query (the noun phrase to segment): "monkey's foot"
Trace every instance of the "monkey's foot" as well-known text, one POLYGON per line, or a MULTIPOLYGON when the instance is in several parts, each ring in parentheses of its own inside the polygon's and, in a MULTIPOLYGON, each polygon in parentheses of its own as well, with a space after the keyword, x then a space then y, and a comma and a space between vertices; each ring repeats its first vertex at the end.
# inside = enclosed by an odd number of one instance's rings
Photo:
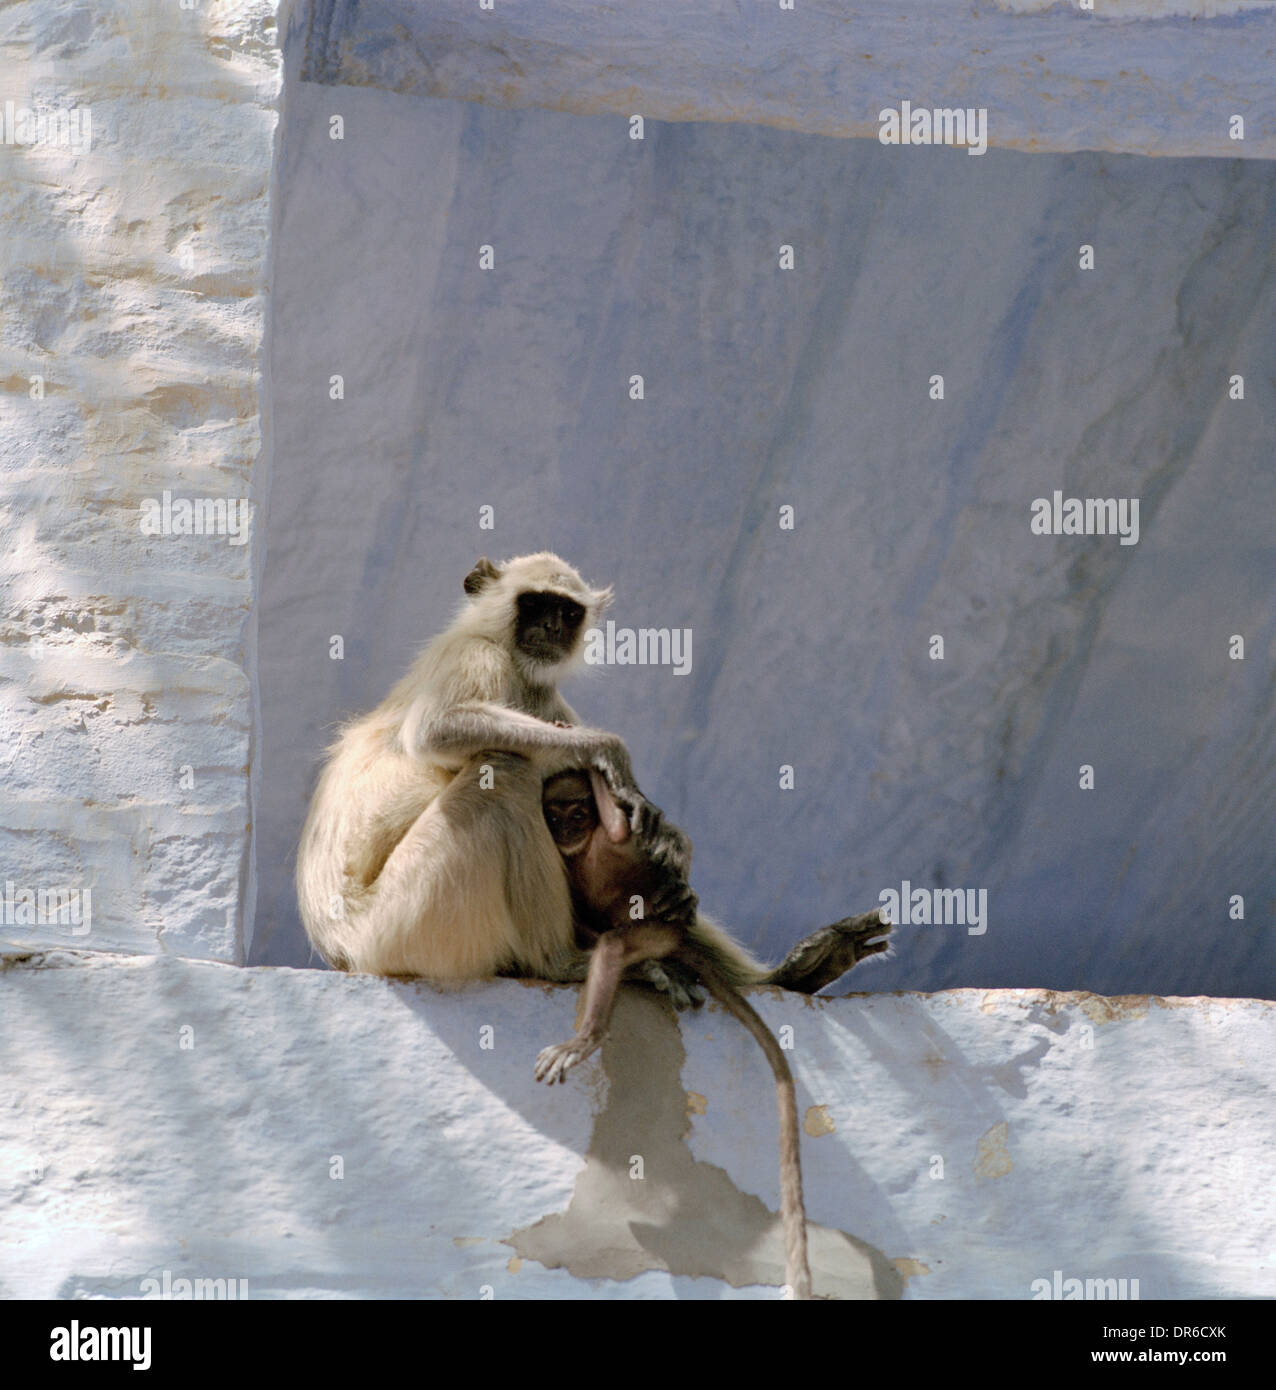
POLYGON ((566 1043, 548 1046, 539 1053, 535 1067, 535 1079, 553 1085, 556 1081, 565 1082, 567 1073, 571 1067, 590 1056, 601 1044, 602 1038, 578 1037, 566 1043))
POLYGON ((866 957, 888 951, 892 924, 882 921, 878 909, 852 918, 847 918, 817 931, 800 942, 768 978, 766 982, 803 993, 813 993, 836 980, 866 957))
POLYGON ((638 974, 647 982, 666 995, 675 1008, 680 1011, 690 1008, 700 1008, 705 1000, 705 993, 693 971, 677 962, 668 960, 662 961, 646 960, 638 968, 638 974))

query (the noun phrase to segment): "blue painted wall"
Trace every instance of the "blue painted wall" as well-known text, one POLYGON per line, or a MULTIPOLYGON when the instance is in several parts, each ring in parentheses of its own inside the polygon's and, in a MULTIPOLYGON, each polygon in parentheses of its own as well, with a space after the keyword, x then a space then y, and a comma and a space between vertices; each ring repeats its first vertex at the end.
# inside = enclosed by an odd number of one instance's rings
POLYGON ((899 930, 896 959, 851 977, 858 989, 1039 985, 1120 993, 1276 995, 1273 682, 1276 471, 1273 467, 1276 171, 1264 162, 904 149, 740 125, 649 125, 636 142, 623 119, 516 111, 294 82, 289 90, 280 172, 272 362, 275 444, 260 652, 264 747, 255 961, 301 964, 309 958, 291 894, 292 857, 316 761, 334 723, 375 703, 453 610, 471 562, 549 546, 616 591, 616 623, 693 629, 693 671, 612 666, 566 690, 581 715, 627 737, 643 789, 693 836, 700 899, 757 950, 777 956, 802 930, 867 907, 899 882, 988 890, 987 932, 933 925, 899 930), (1058 488, 1068 496, 1140 498, 1140 540, 1030 534, 1030 503, 1058 488), (479 531, 481 505, 495 506, 496 532, 479 531), (1230 374, 1245 375, 1244 400, 1228 400, 1230 374), (1230 635, 1244 635, 1245 661, 1228 659, 1230 635), (345 661, 328 659, 332 633, 345 636, 345 661), (1095 247, 1095 270, 1078 269, 1080 245, 1095 247), (478 269, 482 243, 495 247, 495 270, 478 269), (329 140, 331 114, 344 115, 345 140, 329 140), (779 270, 780 245, 794 247, 796 269, 779 270), (329 400, 331 374, 344 376, 345 400, 329 400), (1081 765, 1095 767, 1095 790, 1079 790, 1081 765), (645 400, 628 398, 633 373, 645 377, 645 400), (1230 896, 1244 895, 1244 920, 1229 919, 1230 896))

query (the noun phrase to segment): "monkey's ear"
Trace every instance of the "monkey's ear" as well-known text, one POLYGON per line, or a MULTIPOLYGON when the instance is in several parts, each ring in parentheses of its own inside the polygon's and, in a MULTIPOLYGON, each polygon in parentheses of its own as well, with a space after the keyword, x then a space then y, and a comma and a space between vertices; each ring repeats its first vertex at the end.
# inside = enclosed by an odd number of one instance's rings
POLYGON ((464 590, 467 595, 474 596, 481 592, 487 585, 501 578, 501 571, 485 557, 481 557, 464 580, 464 590))

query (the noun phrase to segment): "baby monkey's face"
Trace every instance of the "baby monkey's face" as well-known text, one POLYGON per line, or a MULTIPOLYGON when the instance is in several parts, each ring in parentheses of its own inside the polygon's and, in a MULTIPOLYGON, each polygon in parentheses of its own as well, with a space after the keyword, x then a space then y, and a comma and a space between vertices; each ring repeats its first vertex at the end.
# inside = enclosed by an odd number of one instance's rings
POLYGON ((694 916, 696 900, 685 879, 691 858, 690 840, 679 830, 665 821, 659 810, 637 794, 636 804, 615 796, 601 779, 580 771, 568 771, 547 779, 543 792, 543 810, 548 827, 567 868, 576 901, 596 930, 605 930, 655 916, 672 922, 689 921, 694 916), (640 919, 634 917, 638 901, 644 905, 640 919), (605 806, 600 809, 598 798, 605 798, 605 806))
POLYGON ((546 821, 556 845, 564 856, 573 856, 582 852, 600 823, 589 775, 580 771, 566 771, 547 780, 543 790, 543 809, 546 821))

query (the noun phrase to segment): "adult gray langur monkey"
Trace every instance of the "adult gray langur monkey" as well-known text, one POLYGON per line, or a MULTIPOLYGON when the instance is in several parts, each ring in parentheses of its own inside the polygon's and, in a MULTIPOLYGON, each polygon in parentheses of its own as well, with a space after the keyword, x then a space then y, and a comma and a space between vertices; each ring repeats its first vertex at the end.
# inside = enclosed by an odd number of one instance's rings
POLYGON ((590 589, 572 567, 552 553, 538 553, 511 560, 500 568, 481 558, 464 581, 465 601, 451 625, 429 644, 379 707, 343 728, 320 775, 299 845, 296 880, 300 912, 310 940, 327 961, 340 969, 448 981, 514 974, 557 980, 582 979, 588 960, 578 948, 567 876, 541 811, 543 780, 564 768, 593 768, 618 790, 632 782, 627 752, 618 737, 583 725, 557 691, 557 683, 580 658, 585 633, 610 601, 610 590, 590 589))
MULTIPOLYGON (((310 940, 327 962, 343 970, 457 981, 507 974, 566 982, 584 980, 588 967, 566 869, 542 812, 542 785, 559 771, 591 769, 636 810, 648 804, 635 789, 625 745, 613 734, 582 726, 556 685, 580 659, 585 630, 597 622, 612 592, 590 588, 566 561, 544 552, 510 560, 500 568, 481 558, 464 580, 465 600, 451 625, 430 643, 378 707, 343 728, 319 777, 299 844, 296 881, 301 916, 310 940)), ((692 926, 733 984, 789 983, 772 975, 706 918, 692 926)), ((676 966, 643 959, 636 968, 680 1003, 690 1002, 676 966)), ((833 929, 832 960, 846 944, 833 929)))
POLYGON ((691 842, 634 788, 616 794, 598 772, 565 771, 546 780, 543 803, 546 822, 567 865, 581 933, 594 941, 580 1026, 572 1041, 544 1048, 537 1058, 535 1076, 552 1084, 599 1047, 605 1037, 617 987, 626 970, 642 962, 680 962, 750 1031, 761 1047, 775 1076, 780 1124, 780 1190, 786 1254, 786 1279, 798 1300, 812 1297, 801 1181, 799 1128, 794 1081, 786 1059, 771 1031, 740 992, 740 985, 769 983, 812 994, 863 959, 886 950, 891 927, 875 911, 822 928, 795 947, 780 966, 767 972, 714 924, 698 914, 696 896, 688 884, 691 842))

